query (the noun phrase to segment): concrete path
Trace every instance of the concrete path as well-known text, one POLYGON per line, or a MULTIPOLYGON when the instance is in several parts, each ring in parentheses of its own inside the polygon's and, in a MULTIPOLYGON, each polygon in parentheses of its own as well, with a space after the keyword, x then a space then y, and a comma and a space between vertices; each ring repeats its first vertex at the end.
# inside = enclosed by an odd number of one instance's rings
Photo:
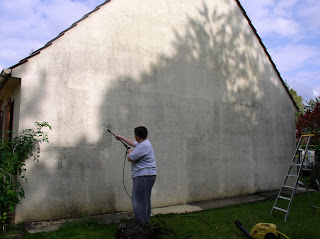
MULTIPOLYGON (((157 208, 152 209, 152 213, 158 215, 160 214, 177 213, 177 214, 201 211, 211 209, 225 207, 240 204, 261 201, 266 200, 266 196, 254 194, 255 195, 248 195, 240 196, 229 198, 219 199, 194 203, 172 206, 157 208)), ((65 223, 70 222, 81 220, 81 218, 76 218, 72 219, 66 219, 46 221, 34 222, 26 222, 26 228, 27 232, 31 233, 46 232, 56 230, 65 223)), ((108 224, 111 223, 119 223, 123 219, 129 219, 134 218, 133 212, 122 212, 124 213, 102 214, 104 215, 89 216, 88 219, 98 220, 99 222, 108 224)))

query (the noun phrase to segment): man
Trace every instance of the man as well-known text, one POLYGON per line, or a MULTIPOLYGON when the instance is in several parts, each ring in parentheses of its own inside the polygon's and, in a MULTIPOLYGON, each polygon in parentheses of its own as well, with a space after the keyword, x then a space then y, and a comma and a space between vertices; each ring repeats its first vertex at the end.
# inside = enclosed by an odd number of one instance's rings
POLYGON ((132 199, 132 204, 136 219, 137 222, 145 223, 149 223, 150 219, 151 209, 151 194, 152 188, 156 179, 157 171, 155 158, 153 148, 150 142, 147 138, 148 132, 146 127, 141 126, 134 129, 135 141, 119 135, 115 136, 116 139, 123 141, 135 149, 127 149, 127 157, 128 161, 132 163, 131 166, 131 171, 133 180, 132 199))

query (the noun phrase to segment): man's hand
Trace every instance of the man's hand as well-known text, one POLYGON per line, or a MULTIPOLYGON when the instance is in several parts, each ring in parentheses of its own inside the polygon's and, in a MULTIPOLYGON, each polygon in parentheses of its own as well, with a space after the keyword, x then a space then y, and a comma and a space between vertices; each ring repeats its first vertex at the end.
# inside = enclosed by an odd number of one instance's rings
POLYGON ((120 140, 129 145, 133 147, 134 145, 134 140, 132 140, 123 136, 117 135, 116 134, 115 139, 120 140))
POLYGON ((116 135, 115 138, 117 140, 122 140, 122 136, 118 135, 116 135))

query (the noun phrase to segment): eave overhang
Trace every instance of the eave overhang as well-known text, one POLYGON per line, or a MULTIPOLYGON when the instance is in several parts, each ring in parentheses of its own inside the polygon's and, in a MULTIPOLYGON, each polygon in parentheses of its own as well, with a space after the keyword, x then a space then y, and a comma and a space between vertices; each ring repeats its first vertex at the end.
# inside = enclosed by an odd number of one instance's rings
POLYGON ((12 69, 8 68, 9 69, 3 69, 0 75, 0 90, 3 86, 11 76, 12 69))

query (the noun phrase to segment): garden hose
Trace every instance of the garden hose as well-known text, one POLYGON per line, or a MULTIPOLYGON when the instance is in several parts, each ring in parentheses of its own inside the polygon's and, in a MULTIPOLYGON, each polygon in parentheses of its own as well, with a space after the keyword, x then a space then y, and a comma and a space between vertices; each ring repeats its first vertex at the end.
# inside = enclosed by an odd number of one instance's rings
POLYGON ((287 236, 279 231, 279 235, 280 234, 286 238, 289 239, 287 236))

